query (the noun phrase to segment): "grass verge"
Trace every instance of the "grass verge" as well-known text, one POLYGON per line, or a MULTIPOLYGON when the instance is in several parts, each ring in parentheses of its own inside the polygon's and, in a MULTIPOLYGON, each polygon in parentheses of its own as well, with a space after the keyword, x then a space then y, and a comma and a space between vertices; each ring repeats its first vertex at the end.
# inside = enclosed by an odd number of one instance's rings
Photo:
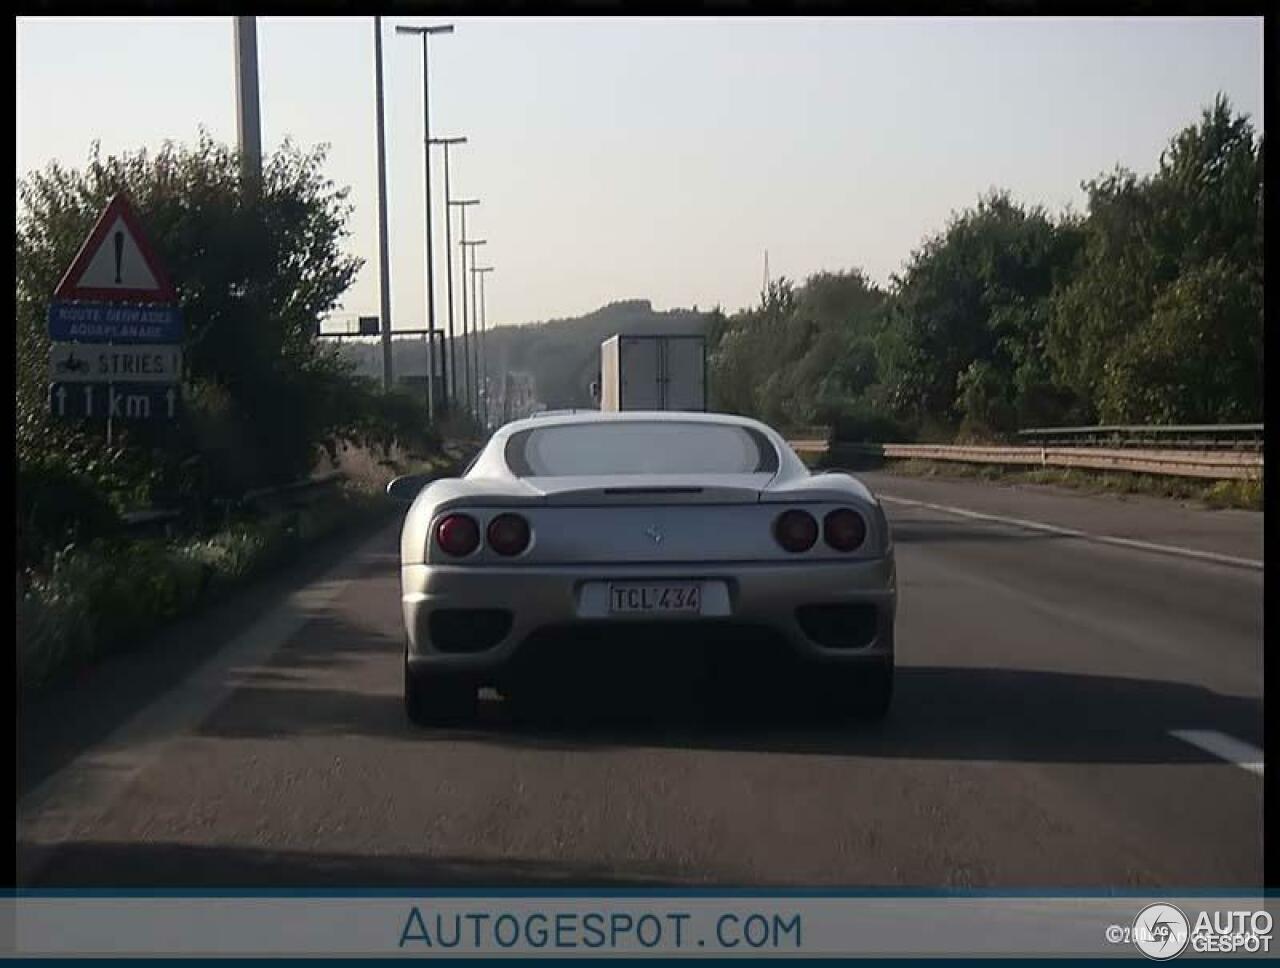
POLYGON ((886 461, 883 470, 905 476, 977 480, 1005 484, 1025 484, 1056 485, 1095 494, 1134 494, 1195 503, 1215 509, 1263 510, 1263 481, 1227 480, 1219 481, 1115 471, 1095 471, 1072 468, 1043 468, 1025 469, 992 465, 911 459, 886 461))
MULTIPOLYGON (((139 646, 169 622, 199 611, 259 577, 285 565, 314 544, 358 526, 367 526, 392 515, 399 506, 384 494, 384 481, 373 476, 350 479, 304 506, 236 520, 211 535, 178 539, 121 539, 66 546, 43 567, 18 573, 17 659, 20 690, 34 693, 109 655, 139 646)), ((413 468, 399 467, 395 471, 449 473, 456 459, 443 455, 413 468)))

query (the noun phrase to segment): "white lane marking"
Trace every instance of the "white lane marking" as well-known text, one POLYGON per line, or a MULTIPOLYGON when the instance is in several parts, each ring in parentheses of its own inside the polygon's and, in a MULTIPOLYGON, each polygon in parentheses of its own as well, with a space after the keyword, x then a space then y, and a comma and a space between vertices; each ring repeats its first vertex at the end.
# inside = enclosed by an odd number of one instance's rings
MULTIPOLYGON (((220 649, 185 680, 141 710, 102 741, 89 748, 26 794, 18 804, 19 829, 26 838, 45 846, 66 840, 78 829, 104 816, 126 791, 133 779, 165 753, 178 738, 200 724, 236 687, 235 671, 260 666, 311 620, 331 604, 362 571, 362 561, 388 540, 382 529, 316 581, 296 591, 220 649)), ((27 873, 28 880, 41 865, 27 873)))
POLYGON ((1095 542, 1207 561, 1261 571, 1264 565, 1262 561, 1225 555, 1212 552, 1154 543, 1114 536, 1096 534, 1039 522, 978 512, 965 509, 876 493, 879 499, 887 502, 923 508, 964 517, 1017 526, 1030 530, 1057 534, 1095 542))
POLYGON ((1169 734, 1183 741, 1200 748, 1228 762, 1260 777, 1264 775, 1264 755, 1262 750, 1226 734, 1210 730, 1174 730, 1169 734))

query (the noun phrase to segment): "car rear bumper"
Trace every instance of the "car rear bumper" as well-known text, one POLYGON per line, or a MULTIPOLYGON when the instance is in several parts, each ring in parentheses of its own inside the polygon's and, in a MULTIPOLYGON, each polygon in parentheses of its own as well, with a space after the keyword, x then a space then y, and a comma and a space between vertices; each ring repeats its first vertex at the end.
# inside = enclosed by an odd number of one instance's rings
POLYGON ((661 638, 665 630, 695 638, 733 639, 737 631, 761 633, 783 645, 795 658, 814 663, 859 663, 892 657, 896 596, 895 564, 891 556, 848 562, 787 562, 779 564, 491 567, 413 564, 401 568, 402 604, 407 636, 408 664, 414 669, 449 670, 491 680, 515 665, 517 657, 527 660, 535 642, 559 631, 598 635, 605 649, 610 641, 642 633, 661 638), (611 616, 601 612, 600 582, 664 580, 708 582, 707 589, 719 593, 704 595, 704 607, 718 612, 715 616, 687 618, 611 616), (480 651, 462 652, 432 640, 432 614, 440 612, 434 628, 440 633, 442 617, 462 614, 454 609, 509 613, 492 645, 480 651), (803 606, 853 606, 871 622, 855 646, 827 647, 807 634, 796 612, 803 606))

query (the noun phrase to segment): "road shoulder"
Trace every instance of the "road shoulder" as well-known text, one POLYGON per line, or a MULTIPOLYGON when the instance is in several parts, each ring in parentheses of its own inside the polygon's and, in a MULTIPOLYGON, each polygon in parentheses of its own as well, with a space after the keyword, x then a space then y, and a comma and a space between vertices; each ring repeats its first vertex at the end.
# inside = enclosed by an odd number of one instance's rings
POLYGON ((992 516, 1037 523, 1061 529, 1256 562, 1263 561, 1264 513, 1238 510, 1211 510, 1140 495, 1083 494, 1043 485, 1001 484, 946 478, 916 478, 883 471, 853 472, 878 495, 992 516))
POLYGON ((17 794, 19 799, 75 758, 128 722, 133 716, 193 674, 227 644, 298 591, 315 582, 371 539, 399 526, 403 514, 393 512, 369 525, 322 539, 284 568, 190 617, 166 627, 133 650, 112 654, 82 670, 74 679, 19 698, 17 794))

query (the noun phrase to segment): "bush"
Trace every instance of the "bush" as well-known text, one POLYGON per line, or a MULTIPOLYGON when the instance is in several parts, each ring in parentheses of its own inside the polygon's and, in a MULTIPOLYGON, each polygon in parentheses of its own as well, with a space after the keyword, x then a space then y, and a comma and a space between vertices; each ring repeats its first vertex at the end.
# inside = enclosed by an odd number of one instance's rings
POLYGON ((118 536, 122 519, 90 477, 57 463, 20 463, 18 469, 17 494, 18 568, 43 562, 53 549, 71 544, 118 536))
POLYGON ((385 392, 371 381, 354 378, 329 397, 331 403, 341 401, 331 421, 335 431, 326 442, 331 457, 336 458, 334 448, 338 439, 350 440, 362 446, 386 451, 398 444, 409 450, 426 453, 438 451, 441 443, 438 431, 431 425, 426 405, 422 399, 400 387, 385 392))
POLYGON ((839 413, 832 421, 831 443, 868 443, 907 442, 913 440, 915 435, 914 429, 906 422, 866 407, 851 407, 839 413))
POLYGON ((55 670, 81 664, 92 656, 95 640, 91 622, 91 612, 86 591, 65 581, 65 575, 33 579, 19 596, 17 614, 17 667, 19 683, 41 683, 49 679, 55 670))
POLYGON ((963 415, 957 437, 958 441, 983 441, 1003 438, 1016 429, 1016 410, 1007 398, 1005 382, 994 366, 986 361, 974 360, 958 375, 956 409, 963 415))

